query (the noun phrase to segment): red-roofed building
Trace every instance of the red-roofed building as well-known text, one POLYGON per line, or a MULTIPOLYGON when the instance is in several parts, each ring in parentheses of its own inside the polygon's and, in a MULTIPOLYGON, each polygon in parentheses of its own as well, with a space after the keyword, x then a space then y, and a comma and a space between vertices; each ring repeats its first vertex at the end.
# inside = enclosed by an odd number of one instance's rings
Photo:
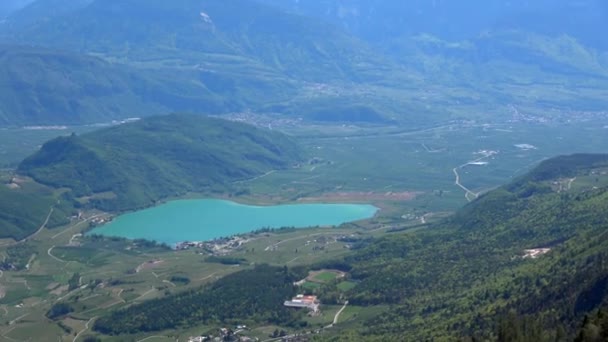
POLYGON ((319 309, 319 302, 316 296, 306 296, 300 294, 293 298, 289 301, 284 301, 284 306, 288 307, 297 308, 307 308, 316 313, 319 309))

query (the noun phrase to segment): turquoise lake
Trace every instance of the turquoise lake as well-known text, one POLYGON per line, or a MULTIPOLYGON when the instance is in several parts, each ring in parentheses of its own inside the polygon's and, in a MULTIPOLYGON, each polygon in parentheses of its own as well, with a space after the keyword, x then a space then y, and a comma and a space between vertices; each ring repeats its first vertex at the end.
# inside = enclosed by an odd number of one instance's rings
POLYGON ((142 238, 166 243, 171 245, 183 241, 202 241, 244 233, 267 227, 273 228, 290 227, 302 228, 317 226, 337 226, 344 223, 371 218, 376 214, 378 208, 372 205, 352 204, 302 204, 267 206, 256 206, 246 205, 224 200, 208 199, 197 199, 193 200, 176 200, 151 208, 118 216, 112 222, 94 229, 92 233, 108 236, 115 236, 133 239, 142 238))

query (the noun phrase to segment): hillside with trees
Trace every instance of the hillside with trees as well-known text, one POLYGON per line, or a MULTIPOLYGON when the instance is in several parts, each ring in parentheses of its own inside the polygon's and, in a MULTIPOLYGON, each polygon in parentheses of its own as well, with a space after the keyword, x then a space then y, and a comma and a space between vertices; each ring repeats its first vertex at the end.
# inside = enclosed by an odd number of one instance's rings
POLYGON ((60 137, 44 144, 38 152, 27 158, 19 165, 18 172, 31 177, 38 182, 56 188, 65 187, 71 190, 70 195, 75 198, 88 197, 89 205, 107 210, 124 210, 146 207, 163 198, 180 195, 190 191, 224 191, 231 182, 251 178, 272 170, 287 168, 300 161, 301 152, 297 144, 285 134, 258 129, 249 125, 195 115, 173 114, 173 115, 153 117, 134 122, 108 128, 79 136, 60 137))
POLYGON ((72 212, 72 207, 68 200, 62 200, 62 196, 56 194, 49 188, 33 184, 26 184, 17 189, 8 188, 5 184, 0 184, 0 238, 11 238, 15 240, 19 240, 23 239, 37 231, 43 225, 48 228, 52 228, 63 225, 69 222, 67 218, 72 212))
POLYGON ((95 322, 93 329, 102 333, 112 335, 137 333, 189 327, 205 324, 241 324, 245 322, 259 322, 281 325, 297 325, 302 313, 283 306, 283 302, 295 295, 296 291, 293 282, 299 279, 297 275, 285 268, 260 265, 253 269, 238 272, 227 276, 206 287, 153 300, 116 311, 106 317, 101 318, 95 322))
POLYGON ((574 337, 584 316, 603 306, 608 298, 606 283, 608 276, 608 187, 590 185, 579 191, 559 192, 551 187, 558 179, 573 176, 593 178, 608 167, 608 155, 573 155, 545 161, 535 170, 512 183, 487 193, 449 218, 424 230, 379 239, 354 254, 336 262, 336 266, 349 272, 358 285, 347 294, 350 303, 363 306, 390 305, 389 311, 362 324, 358 330, 359 338, 396 338, 405 334, 415 339, 475 337, 482 340, 488 338, 504 341, 516 341, 505 337, 525 333, 523 326, 534 327, 534 332, 527 331, 528 341, 553 341, 560 336, 574 337), (526 257, 526 250, 543 249, 549 252, 536 258, 526 257))

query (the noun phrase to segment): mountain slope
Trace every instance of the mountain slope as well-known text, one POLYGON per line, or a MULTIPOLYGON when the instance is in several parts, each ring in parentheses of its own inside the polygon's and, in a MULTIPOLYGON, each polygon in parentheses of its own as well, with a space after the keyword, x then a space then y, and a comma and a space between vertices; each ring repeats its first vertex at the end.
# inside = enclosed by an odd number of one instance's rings
MULTIPOLYGON (((8 19, 8 39, 83 52, 91 52, 138 61, 171 61, 187 65, 198 64, 205 69, 228 71, 235 68, 234 62, 265 73, 284 74, 306 80, 325 80, 338 79, 345 80, 374 79, 376 70, 384 70, 386 62, 363 43, 335 28, 321 22, 286 13, 248 0, 237 0, 228 2, 217 0, 183 0, 168 2, 160 0, 97 0, 83 7, 38 21, 29 20, 30 25, 24 25, 17 15, 8 19)), ((38 0, 38 5, 42 4, 51 0, 38 0)))
POLYGON ((228 109, 220 98, 214 94, 202 83, 183 82, 179 73, 150 73, 143 70, 130 69, 120 65, 109 63, 98 58, 83 56, 65 52, 20 46, 2 45, 0 49, 0 84, 3 90, 0 94, 0 125, 36 125, 96 123, 129 117, 163 113, 170 109, 175 110, 198 110, 218 113, 228 109))
POLYGON ((388 312, 365 322, 358 328, 362 338, 395 338, 406 335, 413 340, 439 339, 472 336, 483 339, 496 337, 499 319, 513 309, 518 315, 534 316, 544 337, 554 336, 560 328, 572 335, 585 314, 605 304, 608 297, 604 284, 608 276, 608 214, 608 155, 575 155, 546 161, 530 174, 511 184, 486 194, 464 208, 452 217, 425 230, 380 239, 337 264, 347 268, 358 285, 346 295, 351 304, 367 306, 382 304, 393 306, 388 312), (535 259, 523 258, 526 249, 549 248, 550 252, 535 259))
MULTIPOLYGON (((386 122, 404 107, 399 104, 388 104, 386 98, 395 99, 393 89, 404 85, 415 88, 421 76, 386 59, 366 43, 341 30, 321 21, 292 14, 248 0, 223 1, 215 0, 144 1, 140 0, 81 0, 67 4, 59 0, 38 0, 8 18, 0 28, 0 37, 11 44, 30 44, 65 50, 64 54, 79 58, 79 54, 92 55, 102 59, 124 72, 134 73, 147 82, 131 83, 123 91, 133 93, 138 99, 126 94, 120 101, 101 99, 81 112, 97 109, 100 120, 115 116, 112 110, 136 114, 140 112, 159 113, 157 107, 170 111, 210 112, 219 113, 249 110, 266 113, 278 113, 322 121, 386 122), (119 103, 109 108, 108 102, 119 103), (135 108, 148 106, 138 112, 135 108)), ((7 121, 14 112, 39 112, 49 120, 31 121, 36 124, 53 122, 57 111, 43 110, 54 106, 36 106, 37 100, 16 92, 13 97, 24 109, 7 108, 7 121)), ((38 83, 52 83, 56 75, 45 75, 47 69, 70 73, 55 64, 34 66, 43 70, 38 83)), ((88 80, 73 76, 73 83, 82 83, 88 80)), ((75 111, 63 104, 60 112, 75 111)), ((57 94, 51 98, 63 101, 62 94, 57 94)), ((428 116, 417 116, 413 119, 427 120, 428 116)), ((16 75, 23 78, 27 73, 23 70, 16 75)), ((16 87, 7 79, 8 87, 16 87)), ((95 95, 82 92, 83 97, 95 95)))
POLYGON ((136 122, 101 130, 80 136, 61 137, 45 143, 40 151, 25 160, 19 165, 18 172, 30 176, 40 183, 54 187, 66 187, 72 190, 72 195, 93 206, 109 210, 126 210, 147 206, 162 198, 179 195, 189 191, 225 190, 231 182, 256 176, 274 169, 286 168, 299 160, 300 154, 298 147, 291 139, 279 133, 263 131, 247 125, 192 115, 175 115, 152 117, 136 122))
POLYGON ((34 233, 43 225, 48 228, 53 228, 68 223, 67 218, 70 214, 72 208, 67 202, 62 203, 58 201, 61 197, 53 193, 52 189, 35 185, 28 182, 19 185, 20 187, 16 189, 10 188, 4 184, 0 184, 0 238, 11 238, 15 240, 21 240, 34 233))
POLYGON ((69 13, 85 6, 93 0, 27 0, 21 2, 21 4, 8 14, 8 16, 0 26, 0 31, 10 31, 15 32, 21 29, 50 20, 52 18, 60 16, 69 13))
POLYGON ((490 0, 481 2, 473 0, 459 1, 421 0, 414 1, 382 0, 377 1, 307 0, 295 1, 257 0, 292 12, 333 23, 367 42, 388 58, 392 58, 404 68, 425 77, 421 87, 439 87, 438 92, 448 94, 458 88, 466 95, 448 101, 453 108, 465 104, 483 105, 487 109, 516 104, 540 112, 539 108, 576 108, 599 111, 605 107, 606 89, 608 82, 608 45, 598 32, 608 31, 608 7, 604 1, 595 0, 521 1, 490 0))

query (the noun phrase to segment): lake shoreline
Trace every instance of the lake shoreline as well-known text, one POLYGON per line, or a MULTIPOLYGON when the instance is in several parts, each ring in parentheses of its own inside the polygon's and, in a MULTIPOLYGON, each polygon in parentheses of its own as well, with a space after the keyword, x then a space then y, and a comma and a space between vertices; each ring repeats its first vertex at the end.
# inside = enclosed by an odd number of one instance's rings
POLYGON ((333 203, 302 203, 271 205, 250 205, 224 199, 189 199, 185 198, 166 202, 153 207, 124 214, 114 217, 112 221, 92 229, 87 233, 108 236, 115 236, 130 239, 145 239, 174 245, 188 241, 211 241, 215 239, 249 233, 266 228, 275 229, 290 227, 301 229, 313 227, 336 227, 346 223, 361 221, 374 218, 381 209, 371 204, 333 203))

